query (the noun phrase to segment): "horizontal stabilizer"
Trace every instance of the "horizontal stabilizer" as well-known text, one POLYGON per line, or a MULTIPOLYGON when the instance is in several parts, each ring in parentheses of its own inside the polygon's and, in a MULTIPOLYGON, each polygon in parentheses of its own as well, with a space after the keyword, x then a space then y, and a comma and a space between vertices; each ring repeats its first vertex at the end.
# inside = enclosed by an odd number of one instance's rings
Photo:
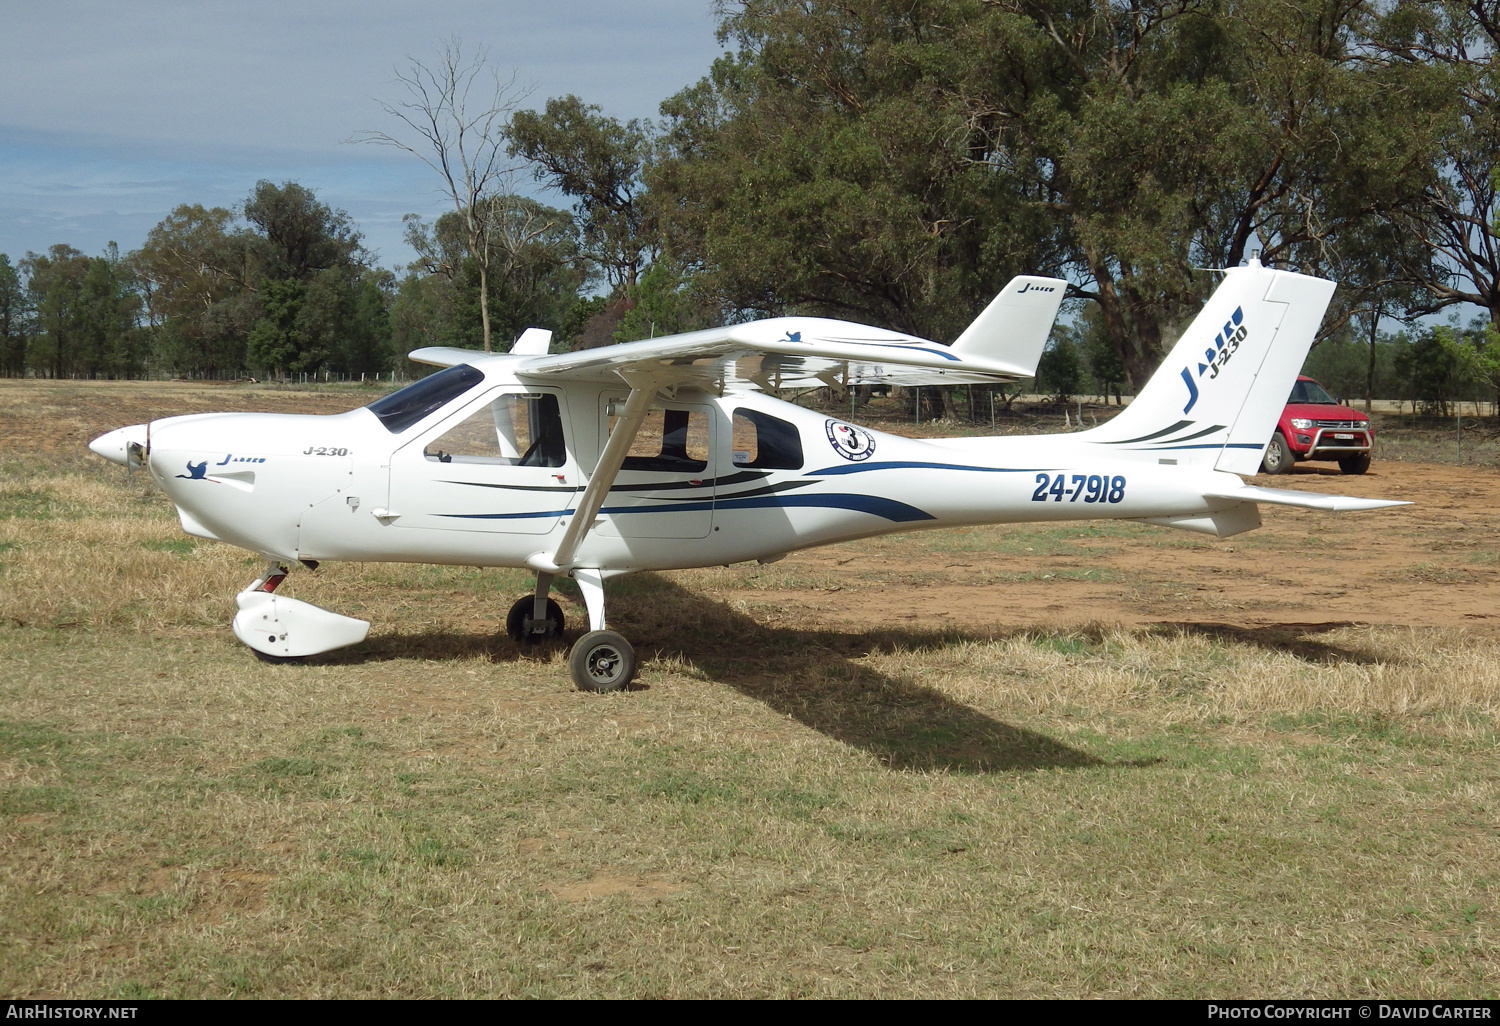
POLYGON ((1229 488, 1222 491, 1205 493, 1206 499, 1223 499, 1244 502, 1264 503, 1333 512, 1352 512, 1378 509, 1412 504, 1406 501, 1375 499, 1314 493, 1293 490, 1248 486, 1238 488, 1229 488))
POLYGON ((990 303, 953 344, 952 349, 964 359, 975 357, 999 359, 1029 375, 1034 373, 1067 289, 1067 282, 1061 279, 1032 276, 1016 276, 990 303))
POLYGON ((477 359, 482 359, 495 355, 478 350, 449 347, 425 347, 411 352, 407 355, 414 362, 441 367, 447 367, 470 363, 477 359))
POLYGON ((1206 514, 1140 518, 1138 522, 1206 534, 1220 538, 1225 538, 1259 528, 1261 524, 1258 507, 1252 503, 1238 503, 1225 509, 1206 514))

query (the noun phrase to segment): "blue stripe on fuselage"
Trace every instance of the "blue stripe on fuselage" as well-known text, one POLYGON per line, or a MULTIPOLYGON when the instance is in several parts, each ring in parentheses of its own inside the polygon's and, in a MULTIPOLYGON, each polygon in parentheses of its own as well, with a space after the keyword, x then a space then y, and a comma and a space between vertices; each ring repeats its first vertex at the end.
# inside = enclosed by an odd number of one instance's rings
MULTIPOLYGON (((629 506, 604 507, 599 513, 608 515, 692 512, 715 509, 726 510, 761 508, 821 508, 842 509, 874 515, 895 522, 911 522, 937 519, 932 515, 906 503, 877 496, 854 494, 828 494, 824 495, 767 495, 711 501, 685 502, 651 507, 629 506)), ((524 513, 466 514, 437 514, 449 518, 498 520, 534 519, 570 515, 576 511, 571 509, 524 513)))

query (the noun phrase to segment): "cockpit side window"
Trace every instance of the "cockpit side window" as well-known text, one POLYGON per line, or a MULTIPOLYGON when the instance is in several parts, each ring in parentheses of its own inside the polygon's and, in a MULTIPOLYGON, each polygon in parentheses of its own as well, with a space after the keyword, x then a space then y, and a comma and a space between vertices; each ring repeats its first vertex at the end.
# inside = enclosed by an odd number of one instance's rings
POLYGON ((545 393, 504 394, 424 446, 424 456, 432 462, 547 467, 562 467, 567 459, 564 431, 557 396, 545 393))
POLYGON ((735 466, 760 469, 801 469, 804 461, 800 435, 794 424, 758 411, 744 408, 734 411, 732 426, 732 438, 733 462, 735 466))
POLYGON ((390 432, 399 434, 482 381, 484 373, 469 365, 463 364, 450 367, 421 379, 370 404, 366 408, 375 414, 390 432))

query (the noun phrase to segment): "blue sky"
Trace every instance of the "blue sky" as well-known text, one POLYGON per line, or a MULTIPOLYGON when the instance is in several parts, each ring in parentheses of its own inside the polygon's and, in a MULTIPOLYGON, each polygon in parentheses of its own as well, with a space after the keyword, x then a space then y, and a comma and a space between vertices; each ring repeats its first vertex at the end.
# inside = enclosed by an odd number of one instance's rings
POLYGON ((546 4, 516 0, 430 0, 422 4, 384 0, 257 0, 253 3, 162 0, 0 0, 0 219, 0 252, 16 258, 62 242, 94 255, 114 239, 124 252, 139 247, 150 229, 179 203, 231 206, 242 202, 258 179, 296 180, 353 217, 383 265, 394 267, 412 258, 401 238, 401 216, 412 211, 431 219, 451 207, 434 174, 413 157, 390 148, 344 142, 360 130, 396 130, 376 101, 402 98, 393 74, 412 57, 429 62, 455 34, 469 51, 486 45, 492 64, 530 90, 525 106, 539 107, 550 97, 573 93, 618 118, 655 118, 660 101, 704 76, 719 50, 711 0, 553 0, 546 4))

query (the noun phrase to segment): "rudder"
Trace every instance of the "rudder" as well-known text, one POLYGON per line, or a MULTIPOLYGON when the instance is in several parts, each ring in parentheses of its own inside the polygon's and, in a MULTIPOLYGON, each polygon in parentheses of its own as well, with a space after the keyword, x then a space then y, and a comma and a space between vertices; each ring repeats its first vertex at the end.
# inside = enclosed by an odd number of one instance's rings
POLYGON ((1232 269, 1129 407, 1110 422, 1087 433, 1088 439, 1122 451, 1150 453, 1162 461, 1207 466, 1242 474, 1254 474, 1334 290, 1335 282, 1268 268, 1253 260, 1248 266, 1232 269))

